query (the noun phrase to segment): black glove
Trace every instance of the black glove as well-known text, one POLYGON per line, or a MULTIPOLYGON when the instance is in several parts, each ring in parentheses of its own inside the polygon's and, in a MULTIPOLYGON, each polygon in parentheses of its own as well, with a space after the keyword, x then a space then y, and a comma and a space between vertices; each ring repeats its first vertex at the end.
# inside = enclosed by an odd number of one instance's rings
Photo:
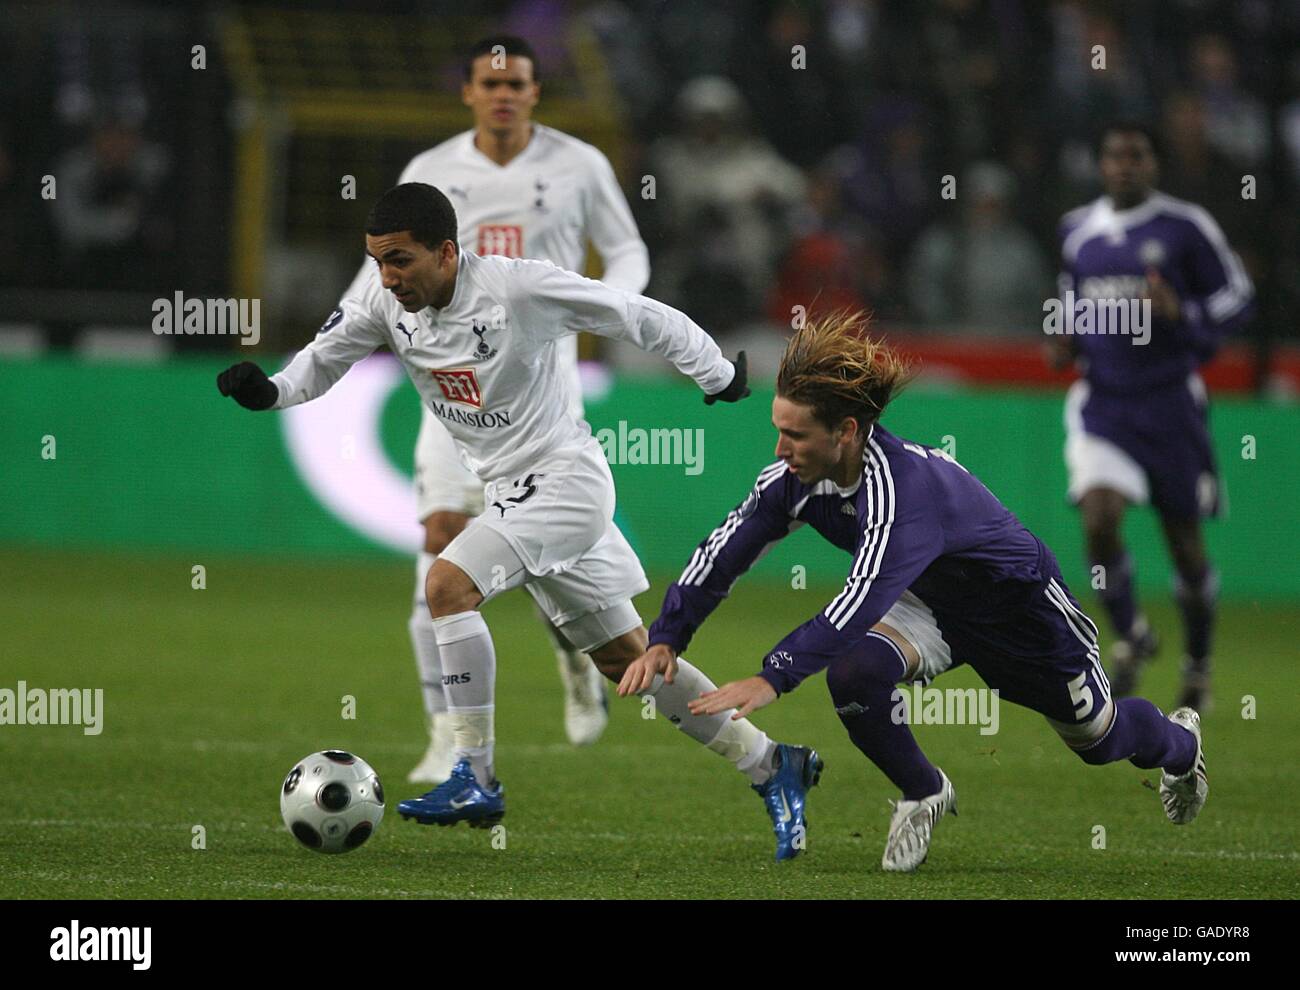
POLYGON ((217 378, 217 386, 222 396, 231 396, 242 406, 251 410, 265 410, 270 408, 277 402, 279 395, 277 387, 255 363, 246 361, 235 365, 220 373, 217 378))
POLYGON ((747 386, 747 359, 745 353, 742 349, 738 354, 733 366, 735 373, 731 382, 722 392, 704 396, 704 404, 711 405, 718 401, 734 403, 750 395, 750 390, 747 386))

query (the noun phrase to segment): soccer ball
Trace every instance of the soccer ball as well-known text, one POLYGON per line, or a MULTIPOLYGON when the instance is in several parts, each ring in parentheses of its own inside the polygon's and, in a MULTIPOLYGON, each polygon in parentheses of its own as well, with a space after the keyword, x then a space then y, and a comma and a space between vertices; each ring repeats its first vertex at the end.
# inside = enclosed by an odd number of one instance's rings
POLYGON ((280 807, 284 823, 301 844, 317 852, 334 854, 348 852, 362 845, 379 825, 384 813, 384 796, 381 782, 371 767, 354 754, 340 750, 327 750, 306 756, 288 773, 281 788, 280 807))

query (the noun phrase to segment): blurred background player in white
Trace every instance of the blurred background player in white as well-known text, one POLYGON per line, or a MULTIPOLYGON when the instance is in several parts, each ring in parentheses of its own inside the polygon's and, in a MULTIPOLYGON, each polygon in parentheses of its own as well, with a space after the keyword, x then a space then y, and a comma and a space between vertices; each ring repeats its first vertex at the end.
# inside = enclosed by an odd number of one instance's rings
MULTIPOLYGON (((416 156, 402 172, 398 183, 425 182, 447 191, 459 219, 460 244, 477 254, 545 260, 573 272, 583 271, 589 239, 601 257, 606 285, 639 294, 649 281, 649 255, 609 162, 598 149, 564 133, 530 120, 541 94, 537 58, 527 40, 499 34, 478 40, 467 53, 462 99, 473 115, 474 127, 416 156)), ((451 746, 442 681, 443 673, 424 590, 426 575, 442 550, 484 509, 483 484, 462 465, 448 431, 424 405, 414 458, 418 513, 425 532, 417 567, 415 599, 408 625, 420 675, 430 737, 425 756, 408 775, 409 782, 441 783, 451 771, 451 746)), ((604 680, 588 656, 573 649, 539 611, 554 646, 565 693, 564 721, 567 738, 576 746, 595 743, 608 722, 604 680)), ((576 335, 556 341, 575 419, 584 417, 576 335)), ((374 263, 367 260, 346 295, 356 297, 375 274, 374 263)))

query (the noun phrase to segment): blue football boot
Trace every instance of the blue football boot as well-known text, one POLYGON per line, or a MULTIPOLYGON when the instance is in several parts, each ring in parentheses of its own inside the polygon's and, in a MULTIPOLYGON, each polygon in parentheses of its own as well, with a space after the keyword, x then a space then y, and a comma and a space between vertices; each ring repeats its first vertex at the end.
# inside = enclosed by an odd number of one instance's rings
POLYGON ((776 858, 778 862, 794 858, 806 848, 807 828, 805 809, 807 790, 818 784, 825 765, 815 750, 805 747, 778 743, 773 776, 763 785, 750 785, 762 798, 772 822, 776 840, 776 858))
POLYGON ((403 819, 413 818, 423 825, 437 824, 445 827, 465 820, 473 828, 488 828, 500 822, 505 814, 504 787, 496 780, 486 787, 479 784, 467 759, 462 759, 456 764, 447 780, 420 797, 400 801, 398 811, 403 819))

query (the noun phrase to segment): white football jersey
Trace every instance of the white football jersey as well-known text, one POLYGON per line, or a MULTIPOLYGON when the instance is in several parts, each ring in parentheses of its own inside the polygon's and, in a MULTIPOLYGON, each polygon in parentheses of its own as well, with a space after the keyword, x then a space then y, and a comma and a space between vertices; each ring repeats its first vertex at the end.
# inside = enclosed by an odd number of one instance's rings
POLYGON ((436 186, 448 196, 457 213, 461 246, 472 253, 549 261, 569 271, 581 272, 590 238, 603 260, 605 284, 632 293, 641 293, 649 282, 649 255, 609 161, 597 148, 557 130, 534 123, 532 137, 522 151, 505 166, 498 165, 475 147, 473 130, 464 132, 414 158, 400 176, 399 183, 422 182, 436 186))
POLYGON ((361 293, 347 297, 327 320, 317 337, 272 378, 279 390, 278 409, 323 395, 355 363, 386 343, 402 362, 423 400, 456 441, 465 465, 485 482, 516 475, 591 441, 589 427, 571 412, 556 343, 580 331, 627 341, 667 359, 709 395, 728 387, 735 372, 715 342, 685 314, 647 297, 631 294, 540 261, 478 256, 461 248, 453 298, 445 308, 408 313, 376 278, 367 280, 361 293))
MULTIPOLYGON (((459 246, 473 253, 548 261, 570 271, 580 272, 585 264, 588 238, 600 254, 604 268, 602 281, 618 289, 639 294, 647 286, 650 274, 648 253, 609 161, 597 148, 558 130, 534 123, 531 139, 522 151, 503 167, 475 147, 475 130, 467 130, 414 157, 401 174, 397 183, 420 182, 435 186, 448 196, 457 214, 459 246)), ((558 345, 575 410, 581 415, 581 393, 577 368, 577 336, 569 336, 558 345)), ((376 270, 373 262, 366 261, 346 294, 359 295, 376 270)))

